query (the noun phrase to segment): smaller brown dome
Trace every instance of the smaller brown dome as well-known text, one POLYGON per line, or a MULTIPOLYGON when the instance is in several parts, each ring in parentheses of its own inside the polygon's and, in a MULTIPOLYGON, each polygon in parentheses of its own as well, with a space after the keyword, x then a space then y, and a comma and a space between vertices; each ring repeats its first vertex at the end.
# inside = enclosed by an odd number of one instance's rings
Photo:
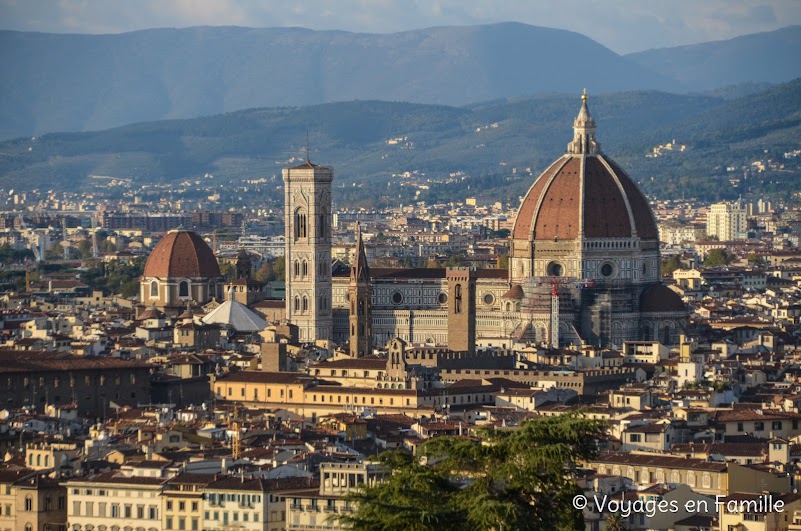
POLYGON ((686 312, 686 307, 680 296, 675 292, 662 284, 656 284, 646 289, 640 296, 640 312, 645 313, 684 312, 686 312))
POLYGON ((524 292, 520 284, 515 284, 501 297, 504 299, 522 300, 524 297, 524 292))
POLYGON ((211 278, 220 276, 219 266, 213 252, 206 242, 195 232, 178 229, 171 231, 159 242, 151 253, 144 268, 143 277, 172 278, 211 278))

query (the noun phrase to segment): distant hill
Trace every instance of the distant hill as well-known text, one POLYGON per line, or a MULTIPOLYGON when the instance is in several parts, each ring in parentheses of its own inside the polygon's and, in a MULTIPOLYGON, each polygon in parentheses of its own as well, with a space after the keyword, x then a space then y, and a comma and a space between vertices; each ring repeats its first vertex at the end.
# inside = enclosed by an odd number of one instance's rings
POLYGON ((625 55, 644 67, 663 74, 684 85, 688 90, 701 91, 715 89, 722 86, 753 82, 778 83, 801 77, 801 26, 792 26, 773 31, 743 36, 728 40, 692 45, 651 50, 625 55))
MULTIPOLYGON (((359 101, 312 106, 246 110, 203 118, 142 123, 98 132, 58 134, 0 142, 0 180, 4 187, 92 190, 90 175, 132 178, 136 187, 149 182, 177 182, 211 173, 226 182, 263 177, 280 181, 280 168, 304 156, 306 129, 310 134, 313 161, 335 166, 337 201, 374 201, 403 180, 391 175, 414 171, 439 180, 459 171, 467 179, 450 185, 433 185, 426 194, 431 198, 469 194, 514 201, 532 183, 533 175, 526 175, 527 167, 535 175, 563 152, 572 135, 572 121, 581 105, 577 94, 505 99, 463 107, 368 101, 359 101)), ((590 109, 598 124, 598 138, 605 153, 618 160, 647 191, 665 196, 685 194, 715 197, 741 193, 729 185, 726 166, 747 164, 758 157, 781 158, 784 151, 801 148, 801 79, 737 99, 643 91, 590 96, 590 109), (674 140, 689 147, 686 152, 658 158, 646 158, 652 147, 674 140)), ((797 175, 788 173, 784 182, 775 185, 789 190, 801 188, 797 175)), ((411 188, 392 192, 402 199, 411 188)), ((274 198, 280 198, 280 191, 273 185, 274 198)))
POLYGON ((48 132, 98 130, 137 122, 202 116, 249 108, 311 105, 337 101, 376 100, 456 105, 541 92, 578 92, 586 86, 594 93, 647 89, 675 90, 679 86, 666 77, 617 54, 585 36, 573 32, 514 23, 464 27, 441 27, 390 34, 361 34, 338 31, 317 31, 295 28, 196 27, 185 29, 157 29, 112 35, 74 35, 0 31, 0 138, 37 135, 48 132))

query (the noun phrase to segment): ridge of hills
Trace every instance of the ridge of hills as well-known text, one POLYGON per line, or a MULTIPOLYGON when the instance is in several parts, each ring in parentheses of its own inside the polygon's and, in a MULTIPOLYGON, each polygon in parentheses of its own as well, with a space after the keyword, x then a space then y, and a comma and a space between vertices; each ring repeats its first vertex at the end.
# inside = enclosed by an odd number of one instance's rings
MULTIPOLYGON (((470 193, 488 200, 517 200, 543 168, 561 154, 572 137, 572 121, 581 105, 578 96, 558 94, 506 99, 464 107, 373 101, 357 101, 301 107, 261 108, 192 119, 140 123, 98 132, 48 134, 35 139, 21 138, 0 143, 0 174, 6 187, 92 190, 91 174, 130 178, 138 185, 154 182, 176 183, 210 173, 229 182, 263 178, 280 180, 280 168, 305 157, 305 132, 310 131, 313 161, 333 166, 336 173, 335 201, 374 204, 382 200, 441 199, 470 193), (406 172, 415 179, 433 181, 419 196, 397 176, 406 172)), ((727 167, 747 165, 756 158, 781 159, 783 153, 801 147, 801 78, 735 99, 703 95, 684 95, 650 91, 590 95, 590 109, 598 125, 598 138, 605 153, 618 161, 646 192, 664 197, 686 194, 714 199, 744 192, 730 187, 727 167), (655 146, 673 141, 687 145, 687 151, 656 158, 645 157, 655 146)), ((783 182, 760 188, 764 191, 798 188, 798 172, 787 171, 783 182)), ((276 187, 265 198, 282 199, 276 187)))
POLYGON ((588 79, 594 79, 595 92, 656 88, 679 88, 672 80, 614 52, 583 35, 569 31, 509 22, 475 26, 438 27, 388 34, 370 34, 288 28, 196 27, 181 29, 152 29, 114 35, 79 35, 0 31, 0 138, 37 135, 48 132, 99 130, 141 121, 194 117, 257 107, 305 106, 339 101, 380 100, 455 105, 513 95, 529 94, 542 91, 577 92, 588 79))
POLYGON ((594 94, 645 90, 722 95, 720 87, 737 85, 739 97, 751 90, 801 77, 801 25, 714 42, 619 55, 580 33, 510 22, 475 26, 438 27, 388 34, 370 34, 290 28, 198 27, 179 29, 153 29, 113 35, 85 35, 0 31, 0 139, 62 131, 102 130, 135 122, 190 118, 259 107, 307 106, 342 101, 365 100, 401 101, 455 106, 540 93, 575 93, 589 85, 594 94))

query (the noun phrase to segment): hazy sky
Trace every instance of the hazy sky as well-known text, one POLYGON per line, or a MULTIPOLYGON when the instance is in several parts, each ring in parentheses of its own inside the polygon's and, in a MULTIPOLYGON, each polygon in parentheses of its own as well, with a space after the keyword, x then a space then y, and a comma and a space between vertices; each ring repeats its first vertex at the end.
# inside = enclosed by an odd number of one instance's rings
POLYGON ((202 25, 233 25, 255 27, 275 27, 296 26, 314 29, 338 29, 359 32, 383 33, 443 25, 468 25, 506 21, 512 21, 571 30, 584 34, 619 53, 669 46, 724 39, 801 23, 801 0, 430 0, 56 0, 0 0, 0 28, 33 31, 68 33, 115 33, 157 27, 182 27, 202 25))

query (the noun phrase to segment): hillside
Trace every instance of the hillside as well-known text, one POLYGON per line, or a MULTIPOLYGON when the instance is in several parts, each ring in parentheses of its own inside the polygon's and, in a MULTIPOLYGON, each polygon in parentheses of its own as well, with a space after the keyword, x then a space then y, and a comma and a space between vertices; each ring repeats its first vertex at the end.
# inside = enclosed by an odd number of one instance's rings
POLYGON ((658 49, 630 54, 625 56, 644 67, 663 74, 682 84, 689 90, 700 91, 709 90, 728 85, 756 82, 781 83, 801 76, 801 31, 801 26, 791 26, 774 31, 748 35, 728 40, 711 42, 693 45, 658 49))
MULTIPOLYGON (((0 178, 6 186, 92 190, 91 174, 131 178, 137 186, 150 182, 176 182, 208 173, 234 181, 280 175, 280 168, 303 156, 306 130, 310 136, 313 160, 335 166, 338 200, 376 199, 387 192, 384 186, 400 181, 392 175, 410 171, 440 182, 456 171, 472 178, 456 184, 432 185, 426 196, 486 193, 486 197, 514 200, 532 182, 527 167, 535 175, 562 152, 572 136, 572 121, 581 103, 577 95, 556 95, 500 100, 461 108, 442 106, 372 101, 360 101, 295 108, 254 109, 202 118, 137 124, 99 132, 43 135, 35 140, 19 139, 0 143, 0 178)), ((716 196, 739 192, 728 186, 726 166, 746 164, 758 157, 780 159, 783 152, 801 147, 801 79, 733 100, 697 95, 680 95, 649 91, 591 96, 590 107, 598 125, 598 137, 605 152, 623 164, 646 191, 664 196, 684 193, 716 196), (687 152, 659 158, 646 158, 652 147, 673 140, 688 146, 687 152)))
POLYGON ((198 27, 183 29, 154 29, 114 35, 74 35, 0 31, 0 138, 37 135, 48 132, 98 130, 136 122, 201 116, 257 107, 304 106, 338 101, 376 100, 455 105, 540 92, 577 92, 588 85, 594 93, 653 88, 676 89, 674 82, 619 55, 583 35, 567 31, 512 23, 465 27, 441 27, 390 34, 366 34, 286 28, 198 27))

